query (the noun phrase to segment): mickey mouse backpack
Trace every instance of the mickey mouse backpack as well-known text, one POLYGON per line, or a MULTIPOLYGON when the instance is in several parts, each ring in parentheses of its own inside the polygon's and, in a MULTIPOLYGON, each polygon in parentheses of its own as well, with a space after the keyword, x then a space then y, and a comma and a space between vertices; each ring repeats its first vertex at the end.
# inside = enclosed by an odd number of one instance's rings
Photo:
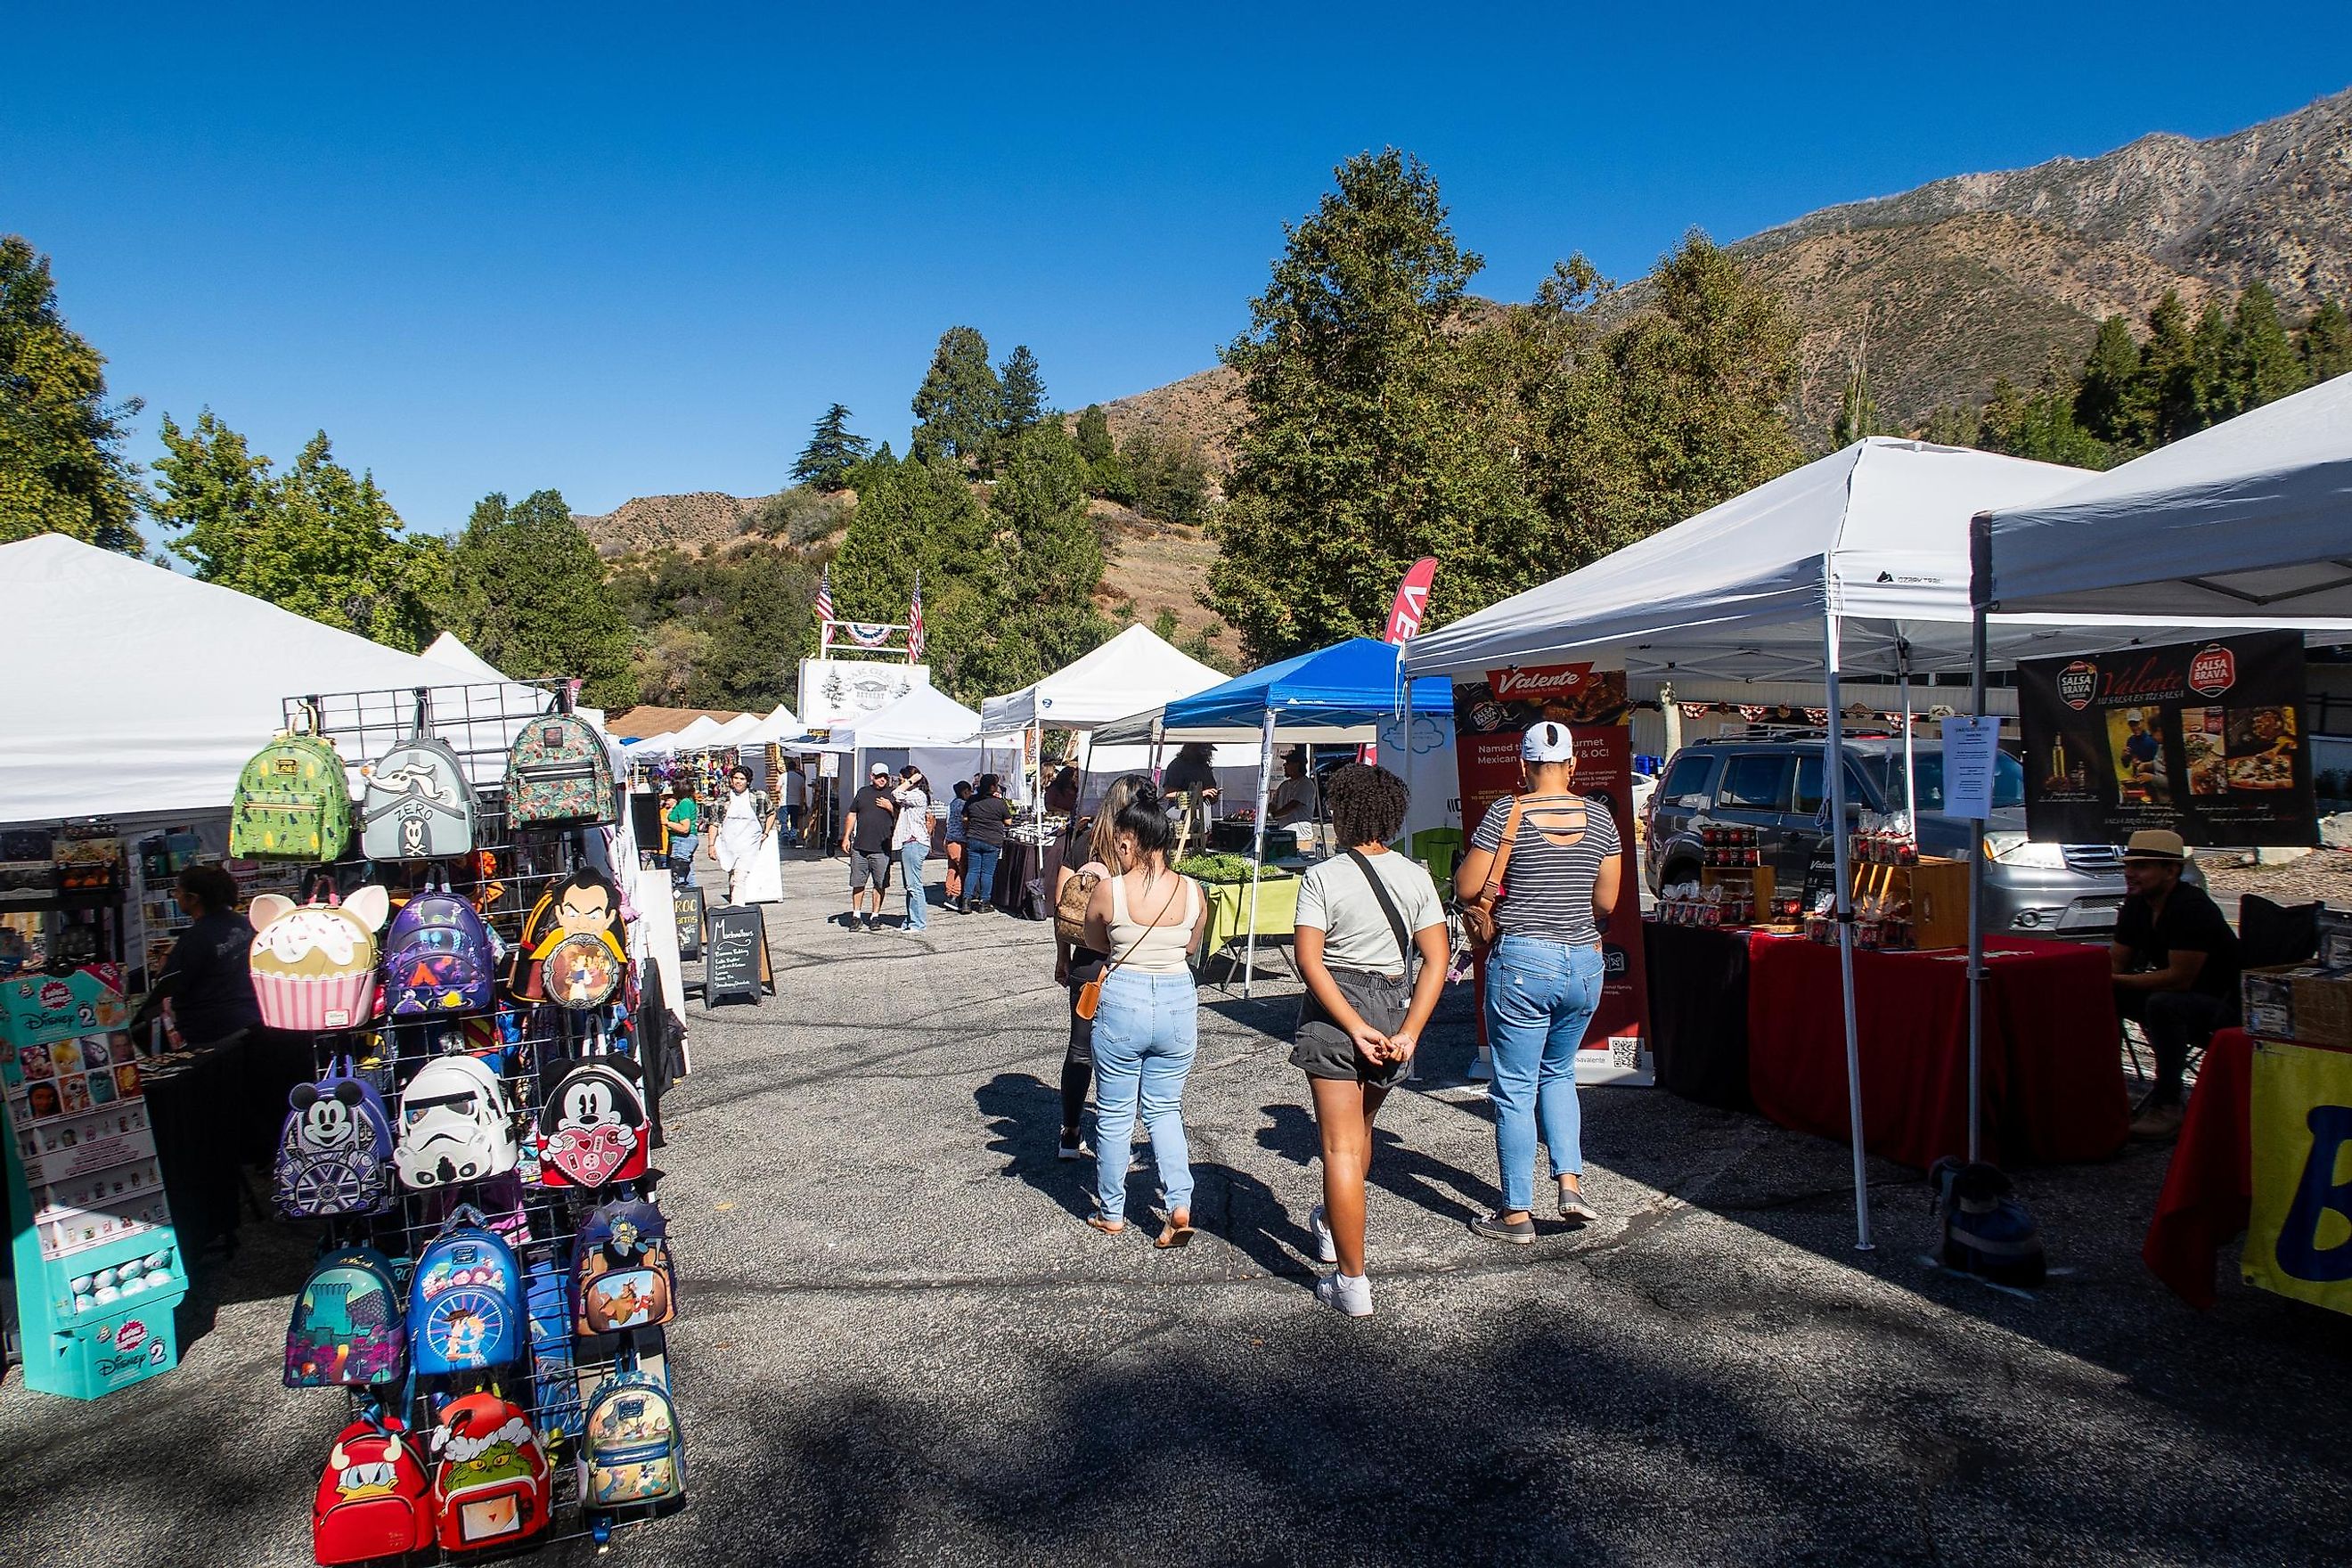
POLYGON ((283 1124, 273 1168, 274 1200, 280 1214, 290 1218, 331 1218, 378 1214, 391 1206, 394 1145, 389 1118, 380 1095, 347 1056, 314 1082, 298 1082, 289 1093, 290 1110, 283 1124))
POLYGON ((676 1318, 675 1277, 667 1247, 667 1222, 656 1205, 643 1199, 625 1199, 601 1205, 583 1220, 575 1242, 576 1331, 582 1334, 603 1334, 667 1324, 676 1318))
POLYGON ((404 1301, 390 1261, 374 1247, 362 1246, 331 1251, 317 1263, 295 1300, 288 1331, 284 1382, 289 1387, 344 1385, 364 1387, 395 1384, 404 1375, 407 1346, 404 1301))
POLYGON ((407 1327, 415 1372, 421 1376, 485 1371, 514 1363, 523 1354, 525 1313, 520 1267, 511 1245, 484 1225, 480 1212, 462 1205, 419 1256, 410 1283, 407 1327))
POLYGON ((497 950, 488 926, 471 902, 449 889, 446 880, 440 889, 428 887, 415 893, 392 921, 384 940, 386 979, 383 985, 386 1016, 397 1021, 425 1017, 451 1017, 493 1012, 497 1005, 497 950))
POLYGON ((603 1055, 551 1065, 542 1070, 536 1137, 542 1184, 594 1189, 643 1175, 647 1165, 648 1121, 640 1068, 625 1056, 603 1055))
POLYGON ((355 1421, 341 1431, 329 1455, 314 1500, 313 1526, 314 1558, 322 1566, 360 1563, 424 1550, 434 1543, 437 1515, 432 1483, 417 1450, 396 1418, 355 1421))
POLYGON ((618 822, 618 795, 610 757, 601 735, 587 721, 572 711, 568 689, 559 696, 559 710, 530 720, 517 737, 509 754, 506 790, 507 819, 513 827, 551 828, 609 825, 618 822))
POLYGON ((351 806, 348 778, 341 758, 329 741, 315 732, 316 719, 306 708, 301 727, 282 732, 244 764, 232 801, 228 853, 234 858, 328 863, 341 858, 351 838, 351 806))
POLYGON ((475 795, 457 753, 445 742, 426 731, 421 698, 415 731, 369 767, 361 804, 362 847, 368 858, 383 861, 456 858, 472 849, 476 828, 475 795))
POLYGON ((677 1413, 665 1381, 638 1369, 631 1363, 597 1388, 587 1403, 579 1467, 583 1508, 593 1516, 625 1513, 652 1515, 672 1510, 686 1500, 686 1477, 677 1413))
POLYGON ((545 1529, 551 1514, 551 1471, 538 1434, 521 1410, 495 1392, 477 1392, 448 1403, 432 1439, 436 1460, 432 1498, 437 1513, 439 1545, 452 1552, 519 1542, 545 1529))

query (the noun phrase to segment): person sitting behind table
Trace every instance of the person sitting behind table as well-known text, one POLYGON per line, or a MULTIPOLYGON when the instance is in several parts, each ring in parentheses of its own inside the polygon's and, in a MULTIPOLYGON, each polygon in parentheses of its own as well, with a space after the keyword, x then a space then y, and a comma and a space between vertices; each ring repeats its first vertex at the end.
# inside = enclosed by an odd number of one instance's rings
POLYGON ((193 1047, 224 1044, 260 1026, 261 1016, 251 977, 250 959, 255 932, 247 919, 236 909, 237 888, 233 877, 217 866, 194 865, 183 869, 177 879, 173 900, 193 922, 179 935, 157 981, 158 986, 177 976, 170 1005, 183 1042, 193 1047))
POLYGON ((1306 748, 1295 746, 1285 758, 1285 780, 1275 791, 1269 808, 1269 823, 1279 826, 1317 819, 1322 812, 1321 787, 1309 773, 1306 748))
POLYGON ((1079 772, 1075 764, 1064 763, 1044 792, 1043 804, 1047 812, 1067 816, 1075 813, 1079 804, 1081 785, 1079 772))
POLYGON ((2187 848, 2179 835, 2161 828, 2135 832, 2123 857, 2127 895, 2119 911, 2109 954, 2117 1016, 2141 1025, 2156 1058, 2155 1083, 2130 1128, 2135 1137, 2159 1139, 2177 1135, 2184 1113, 2182 1080, 2189 1052, 2206 1044, 2216 1031, 2238 1021, 2240 964, 2238 937, 2205 889, 2183 880, 2187 848))

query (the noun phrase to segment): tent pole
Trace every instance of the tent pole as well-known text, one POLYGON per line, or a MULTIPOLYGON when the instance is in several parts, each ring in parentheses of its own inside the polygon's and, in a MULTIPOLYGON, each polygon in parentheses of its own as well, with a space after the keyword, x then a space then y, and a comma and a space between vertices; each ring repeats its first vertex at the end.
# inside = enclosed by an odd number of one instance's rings
POLYGON ((1904 753, 1906 782, 1906 808, 1910 829, 1916 842, 1918 832, 1916 779, 1916 761, 1913 732, 1913 708, 1911 699, 1911 669, 1910 650, 1907 638, 1897 638, 1898 677, 1905 729, 1904 753))
POLYGON ((1825 674, 1829 724, 1824 760, 1831 812, 1844 1037, 1849 1086, 1849 1109, 1855 1201, 1856 1250, 1874 1250, 1870 1232, 1854 980, 1853 923, 1843 766, 1842 707, 1839 667, 1841 631, 1839 616, 1833 608, 1825 616, 1825 674))
MULTIPOLYGON (((1968 1118, 1967 1157, 1971 1163, 1980 1160, 1982 1005, 1985 982, 1985 963, 1982 910, 1986 853, 1982 823, 1978 823, 1969 836, 1968 1118)), ((1990 514, 1978 512, 1970 521, 1972 635, 1971 714, 1981 721, 1987 710, 1988 616, 1990 584, 1990 514)))
POLYGON ((1275 734, 1275 712, 1269 704, 1264 715, 1262 726, 1262 749, 1256 794, 1249 928, 1245 942, 1244 998, 1251 996, 1255 974, 1255 959, 1259 915, 1259 890, 1265 844, 1265 826, 1275 734))

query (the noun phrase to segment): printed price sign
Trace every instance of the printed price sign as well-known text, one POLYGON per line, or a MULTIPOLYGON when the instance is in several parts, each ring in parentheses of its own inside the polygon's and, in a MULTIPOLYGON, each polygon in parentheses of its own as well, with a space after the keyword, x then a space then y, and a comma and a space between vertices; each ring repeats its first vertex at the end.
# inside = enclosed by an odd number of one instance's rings
POLYGON ((1978 822, 1987 820, 1991 814, 1999 751, 1998 744, 2000 722, 1999 718, 1961 716, 1943 719, 1944 816, 1978 822))

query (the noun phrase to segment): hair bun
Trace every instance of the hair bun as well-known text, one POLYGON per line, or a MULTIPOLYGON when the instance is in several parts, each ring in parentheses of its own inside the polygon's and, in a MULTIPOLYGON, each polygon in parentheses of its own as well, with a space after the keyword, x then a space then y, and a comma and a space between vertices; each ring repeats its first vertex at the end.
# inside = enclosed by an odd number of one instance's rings
POLYGON ((1159 785, 1147 778, 1138 783, 1132 798, 1138 805, 1157 806, 1162 799, 1159 785))

